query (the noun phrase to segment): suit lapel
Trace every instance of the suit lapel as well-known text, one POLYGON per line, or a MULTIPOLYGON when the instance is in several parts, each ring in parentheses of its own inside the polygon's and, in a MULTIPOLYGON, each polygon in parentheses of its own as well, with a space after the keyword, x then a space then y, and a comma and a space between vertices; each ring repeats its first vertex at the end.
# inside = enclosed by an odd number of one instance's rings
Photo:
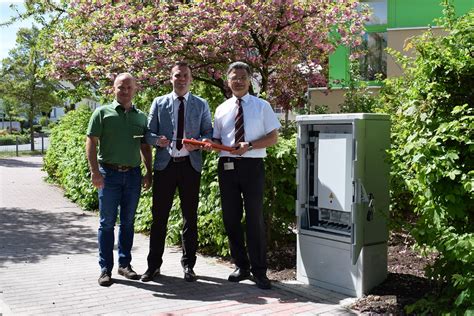
MULTIPOLYGON (((196 114, 197 108, 195 105, 195 100, 194 96, 190 93, 186 104, 185 113, 185 134, 187 130, 186 126, 187 127, 194 125, 193 124, 192 120, 198 116, 196 114)), ((173 109, 173 95, 171 92, 167 97, 167 99, 165 103, 165 109, 169 114, 173 128, 173 129, 177 128, 177 122, 175 119, 175 117, 173 109)))
POLYGON ((196 108, 194 105, 194 101, 195 101, 193 96, 190 92, 186 108, 185 117, 185 131, 189 132, 189 129, 186 129, 186 126, 192 126, 192 119, 196 117, 196 115, 194 115, 194 110, 195 112, 196 108))
POLYGON ((175 120, 173 108, 173 100, 172 93, 170 93, 169 95, 168 93, 166 104, 166 109, 168 112, 171 119, 171 122, 174 127, 175 125, 175 120))

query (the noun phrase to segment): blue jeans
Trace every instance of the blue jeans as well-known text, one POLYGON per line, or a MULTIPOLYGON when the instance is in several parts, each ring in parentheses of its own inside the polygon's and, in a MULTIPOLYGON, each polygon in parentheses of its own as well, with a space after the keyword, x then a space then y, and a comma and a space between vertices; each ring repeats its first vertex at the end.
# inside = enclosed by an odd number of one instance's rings
POLYGON ((105 167, 101 166, 100 171, 104 178, 104 187, 98 191, 99 199, 100 224, 98 231, 99 257, 99 264, 102 271, 111 272, 114 264, 113 252, 114 244, 114 229, 117 218, 119 205, 120 207, 120 220, 118 236, 118 244, 119 266, 124 267, 128 266, 131 261, 131 249, 133 244, 135 212, 139 201, 141 189, 141 171, 139 167, 134 168, 126 172, 121 172, 105 167))

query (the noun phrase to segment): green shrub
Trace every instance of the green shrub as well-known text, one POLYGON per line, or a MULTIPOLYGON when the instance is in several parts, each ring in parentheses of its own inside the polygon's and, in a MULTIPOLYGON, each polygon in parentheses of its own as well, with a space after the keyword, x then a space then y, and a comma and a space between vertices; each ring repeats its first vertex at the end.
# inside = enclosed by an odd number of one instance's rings
POLYGON ((50 129, 51 129, 56 126, 59 122, 60 121, 49 121, 48 126, 46 126, 50 129))
POLYGON ((21 135, 7 134, 5 135, 0 135, 0 145, 15 145, 17 142, 18 139, 18 144, 26 144, 30 143, 30 139, 28 135, 21 135))
POLYGON ((49 118, 45 116, 42 116, 39 120, 39 125, 41 125, 43 127, 47 127, 49 123, 49 118))
POLYGON ((386 91, 380 96, 392 113, 392 148, 391 152, 394 198, 392 206, 413 206, 418 221, 414 227, 408 227, 415 238, 418 246, 423 252, 434 252, 438 254, 436 262, 427 269, 427 276, 436 281, 438 285, 435 297, 428 297, 409 307, 407 312, 435 314, 449 313, 462 315, 474 312, 474 123, 474 59, 472 55, 474 44, 474 10, 456 20, 452 6, 446 6, 446 19, 442 24, 448 33, 446 37, 436 37, 430 31, 409 43, 417 50, 417 57, 412 60, 396 54, 405 71, 405 77, 386 81, 386 91))
POLYGON ((33 128, 34 132, 38 132, 38 133, 42 131, 42 128, 43 126, 39 124, 35 124, 34 126, 33 124, 33 128))
POLYGON ((87 127, 91 112, 89 108, 85 107, 81 107, 78 109, 67 113, 62 119, 60 123, 52 128, 50 138, 50 144, 44 159, 44 169, 47 173, 50 180, 60 185, 64 188, 66 196, 87 210, 96 210, 98 206, 98 201, 97 192, 91 183, 85 151, 85 143, 87 127))
MULTIPOLYGON (((96 210, 98 206, 97 192, 91 184, 85 152, 85 141, 87 126, 91 111, 87 108, 80 109, 68 112, 57 125, 52 128, 50 139, 50 146, 44 159, 44 168, 50 180, 60 185, 64 188, 66 196, 87 210, 96 210)), ((268 149, 268 155, 265 160, 266 170, 266 186, 264 207, 270 245, 277 246, 282 239, 295 238, 290 228, 294 227, 294 204, 296 192, 295 174, 296 164, 296 141, 294 130, 283 134, 278 144, 268 149)), ((217 255, 225 256, 229 254, 228 246, 222 219, 219 188, 217 176, 217 167, 218 155, 213 152, 209 153, 203 152, 204 162, 201 182, 198 215, 199 239, 199 248, 201 252, 217 255)), ((135 231, 148 232, 151 226, 152 220, 151 210, 152 204, 152 191, 148 190, 142 192, 136 214, 135 231)), ((167 241, 172 244, 180 244, 182 221, 179 199, 176 194, 169 219, 167 241)))
MULTIPOLYGON (((267 226, 267 234, 270 247, 277 247, 282 242, 295 237, 291 230, 294 226, 295 218, 294 214, 296 190, 295 176, 296 168, 296 135, 294 131, 288 136, 283 132, 277 145, 267 149, 268 155, 265 159, 266 178, 265 189, 264 209, 267 226)), ((217 175, 217 168, 218 154, 203 152, 204 162, 201 180, 198 215, 199 250, 205 253, 224 256, 229 255, 229 250, 222 219, 219 185, 217 175)), ((182 221, 179 199, 176 194, 169 218, 167 239, 170 244, 180 244, 182 221)), ((142 194, 137 212, 135 228, 139 231, 148 232, 152 222, 151 207, 151 191, 142 194)))
POLYGON ((366 81, 364 81, 360 74, 360 62, 356 60, 350 63, 350 80, 341 82, 342 87, 346 89, 344 95, 344 102, 339 105, 341 113, 374 113, 378 105, 376 96, 366 81))
POLYGON ((289 239, 293 240, 295 236, 292 230, 295 226, 296 175, 297 160, 296 147, 296 129, 292 131, 282 131, 278 143, 274 146, 267 148, 267 156, 265 159, 265 169, 266 173, 265 192, 264 206, 267 228, 267 235, 269 246, 278 247, 282 242, 286 242, 289 239))

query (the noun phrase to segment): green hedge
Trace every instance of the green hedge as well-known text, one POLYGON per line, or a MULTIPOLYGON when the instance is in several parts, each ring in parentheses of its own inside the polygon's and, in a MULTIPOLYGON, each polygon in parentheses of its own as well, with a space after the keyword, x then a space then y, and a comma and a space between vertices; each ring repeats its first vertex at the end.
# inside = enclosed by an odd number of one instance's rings
POLYGON ((7 135, 0 135, 0 145, 15 145, 18 138, 18 144, 28 144, 30 143, 30 139, 29 135, 19 135, 9 134, 7 135))
POLYGON ((98 200, 97 193, 91 183, 85 151, 85 144, 87 127, 89 119, 92 113, 88 107, 82 107, 77 110, 70 111, 62 118, 60 123, 52 128, 50 138, 50 144, 48 149, 44 158, 44 169, 47 173, 50 180, 64 188, 65 195, 73 201, 77 203, 86 210, 96 210, 98 206, 98 200))
POLYGON ((474 44, 474 11, 456 20, 453 8, 447 6, 443 25, 448 34, 444 37, 437 37, 429 32, 413 40, 410 44, 417 50, 417 56, 413 61, 394 52, 405 69, 405 77, 387 80, 385 90, 381 95, 381 99, 392 114, 392 184, 393 196, 392 207, 413 207, 417 220, 416 225, 407 227, 415 238, 419 249, 424 252, 433 252, 437 254, 436 262, 427 269, 427 276, 437 283, 435 295, 422 300, 407 309, 408 313, 467 315, 474 313, 474 92, 474 59, 472 55, 474 44))
MULTIPOLYGON (((294 225, 295 218, 294 214, 296 191, 295 173, 296 167, 296 133, 287 137, 283 135, 277 145, 268 149, 268 155, 265 159, 266 176, 264 208, 267 225, 267 234, 270 247, 278 247, 279 244, 295 237, 291 230, 294 225)), ((224 256, 229 254, 228 246, 222 219, 219 188, 217 176, 217 153, 203 152, 204 162, 201 180, 198 220, 199 246, 201 252, 224 256)), ((137 210, 136 223, 136 230, 148 232, 152 222, 151 207, 151 191, 143 193, 137 210)), ((179 200, 176 194, 170 214, 168 226, 168 242, 172 244, 180 244, 181 228, 182 224, 179 200)))
MULTIPOLYGON (((88 210, 96 210, 98 206, 97 192, 91 185, 85 152, 85 136, 91 112, 87 107, 67 113, 51 131, 50 145, 44 160, 44 168, 48 174, 50 180, 60 185, 64 188, 66 196, 88 210)), ((268 156, 265 160, 266 170, 265 215, 268 231, 269 245, 277 246, 281 242, 287 239, 295 239, 291 229, 294 225, 294 213, 296 190, 295 176, 296 162, 296 138, 295 133, 289 133, 289 136, 282 136, 278 144, 268 150, 268 156)), ((219 189, 217 177, 217 154, 204 152, 204 163, 201 182, 198 216, 199 238, 199 247, 201 252, 225 256, 229 251, 222 221, 219 189)), ((140 232, 148 232, 152 223, 151 206, 151 190, 142 192, 136 216, 135 229, 140 232)), ((176 195, 170 215, 168 226, 168 242, 172 244, 180 244, 182 220, 179 204, 179 200, 176 195)))

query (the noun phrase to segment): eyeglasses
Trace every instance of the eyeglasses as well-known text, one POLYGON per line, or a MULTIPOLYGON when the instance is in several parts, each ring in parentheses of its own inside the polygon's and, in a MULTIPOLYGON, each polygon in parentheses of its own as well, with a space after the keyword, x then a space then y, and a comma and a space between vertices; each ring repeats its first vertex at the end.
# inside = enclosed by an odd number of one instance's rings
POLYGON ((246 77, 232 77, 228 79, 232 82, 242 81, 246 81, 249 80, 249 77, 245 76, 246 77))

